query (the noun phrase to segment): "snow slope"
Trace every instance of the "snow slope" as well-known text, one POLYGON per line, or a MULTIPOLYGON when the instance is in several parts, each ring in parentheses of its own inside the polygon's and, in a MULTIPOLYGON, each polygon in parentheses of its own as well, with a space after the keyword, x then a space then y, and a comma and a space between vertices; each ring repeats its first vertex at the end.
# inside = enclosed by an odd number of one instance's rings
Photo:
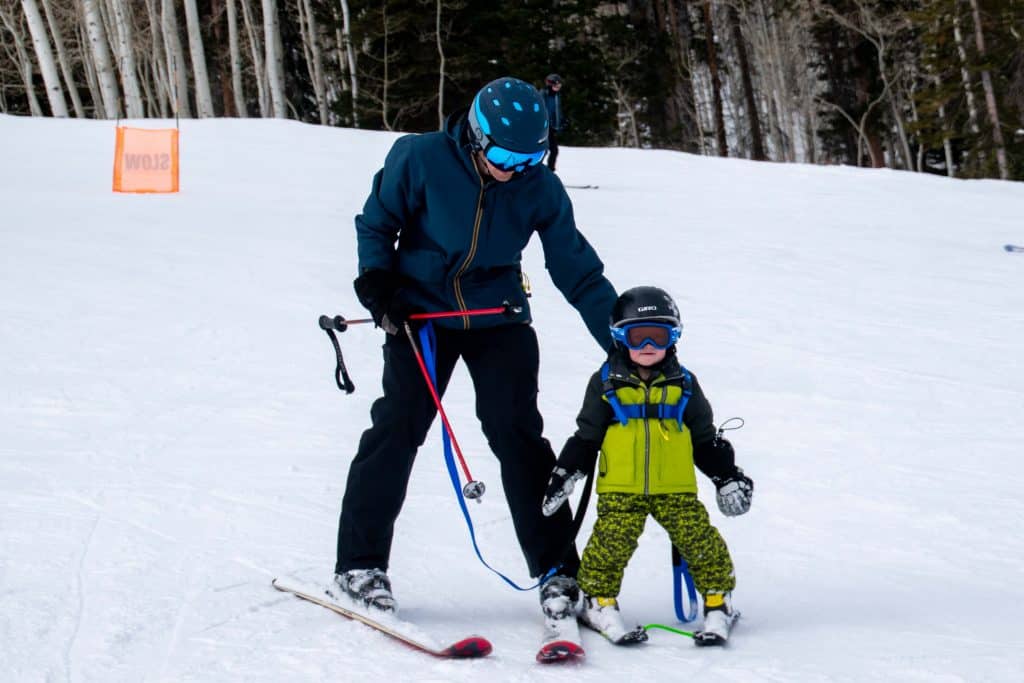
MULTIPOLYGON (((710 484, 700 494, 735 555, 739 585, 734 597, 744 616, 727 651, 697 650, 684 638, 657 631, 642 649, 620 650, 585 632, 588 661, 571 672, 543 668, 532 660, 541 627, 536 594, 513 592, 476 561, 444 469, 436 424, 417 462, 395 543, 391 574, 404 614, 444 642, 477 631, 494 641, 494 655, 476 662, 435 662, 361 626, 272 590, 270 578, 284 574, 326 582, 332 570, 337 517, 348 464, 379 387, 381 332, 362 326, 341 339, 357 391, 346 397, 333 386, 333 352, 315 320, 322 313, 363 316, 351 288, 356 266, 352 221, 394 136, 273 121, 182 121, 182 193, 174 196, 114 195, 110 190, 114 130, 110 122, 0 118, 0 679, 7 681, 142 681, 532 680, 866 681, 1018 681, 1024 671, 1019 605, 1024 603, 1021 412, 1024 407, 1024 255, 1005 253, 1002 244, 1024 242, 1024 185, 879 171, 710 159, 663 151, 566 148, 560 160, 564 182, 599 184, 598 190, 570 190, 580 226, 602 256, 616 288, 655 283, 674 292, 686 317, 681 359, 698 374, 720 418, 742 414, 748 425, 731 439, 757 487, 752 513, 732 520, 717 513, 710 484)), ((524 254, 542 348, 541 401, 548 437, 558 449, 570 432, 586 380, 602 359, 599 351, 546 276, 538 243, 524 254)), ((522 583, 527 581, 492 457, 475 421, 470 378, 458 370, 445 404, 475 475, 490 485, 483 504, 471 506, 486 559, 522 583)), ((627 573, 621 601, 627 620, 673 623, 668 537, 650 523, 627 573)))

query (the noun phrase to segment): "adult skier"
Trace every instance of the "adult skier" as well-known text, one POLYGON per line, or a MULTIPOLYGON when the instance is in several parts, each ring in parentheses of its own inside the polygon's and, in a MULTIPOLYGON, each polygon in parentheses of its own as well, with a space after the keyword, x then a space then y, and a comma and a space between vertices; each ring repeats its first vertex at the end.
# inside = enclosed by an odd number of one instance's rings
POLYGON ((371 407, 371 425, 363 434, 350 467, 340 517, 333 589, 372 609, 396 611, 388 570, 395 523, 401 509, 417 448, 423 443, 436 411, 403 328, 412 312, 463 311, 509 304, 518 312, 510 316, 458 317, 437 321, 436 375, 438 392, 443 393, 459 358, 465 362, 476 391, 476 410, 490 447, 500 461, 502 482, 516 533, 531 576, 540 577, 555 567, 559 571, 541 586, 541 604, 548 618, 574 619, 582 602, 575 578, 579 560, 575 548, 566 548, 572 518, 567 508, 547 518, 540 507, 556 456, 542 433, 542 419, 537 406, 539 351, 523 283, 520 254, 535 232, 540 236, 550 277, 567 300, 578 310, 594 339, 605 350, 612 344, 607 321, 617 294, 603 273, 602 261, 575 225, 571 203, 559 179, 540 163, 548 150, 549 120, 541 94, 531 84, 506 76, 488 83, 475 95, 469 108, 449 115, 442 132, 403 136, 395 142, 376 176, 362 212, 355 218, 359 271, 354 287, 358 298, 385 333, 382 395, 371 407))
POLYGON ((547 162, 549 169, 554 173, 559 150, 558 143, 558 136, 565 127, 565 119, 563 113, 561 96, 560 92, 563 84, 562 78, 556 73, 552 73, 545 78, 544 101, 548 112, 549 130, 549 152, 547 162))

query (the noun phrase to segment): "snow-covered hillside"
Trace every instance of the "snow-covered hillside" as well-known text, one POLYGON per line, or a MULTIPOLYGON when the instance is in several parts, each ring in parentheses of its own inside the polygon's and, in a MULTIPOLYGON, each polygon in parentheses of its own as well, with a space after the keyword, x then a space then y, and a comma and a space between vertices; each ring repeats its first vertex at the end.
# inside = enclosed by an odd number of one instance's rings
MULTIPOLYGON (((379 387, 381 331, 354 327, 341 340, 357 391, 346 397, 333 386, 333 350, 315 322, 321 313, 363 316, 351 287, 356 265, 353 220, 394 136, 273 121, 182 121, 182 193, 168 197, 112 194, 113 123, 0 117, 0 680, 9 681, 633 681, 1019 681, 1024 667, 1019 605, 1024 604, 1024 438, 1024 255, 1003 252, 1003 243, 1024 243, 1024 185, 882 171, 719 160, 662 151, 564 148, 559 172, 567 184, 599 184, 597 190, 570 190, 580 227, 599 251, 616 288, 655 283, 676 294, 686 321, 680 356, 698 375, 720 418, 741 414, 748 424, 731 438, 757 489, 750 515, 727 519, 718 513, 709 484, 700 494, 735 555, 742 620, 727 650, 698 650, 685 638, 657 631, 642 648, 621 651, 586 632, 587 662, 571 671, 543 668, 532 660, 542 624, 536 594, 512 591, 477 561, 446 477, 436 425, 418 459, 396 538, 391 574, 404 614, 443 641, 478 631, 495 643, 494 655, 475 662, 438 662, 401 647, 369 629, 270 589, 277 574, 327 582, 333 566, 336 524, 347 468, 379 387)), ((546 277, 539 243, 524 254, 542 348, 541 401, 548 437, 557 449, 571 432, 586 380, 602 358, 579 319, 546 277)), ((445 404, 474 474, 490 485, 484 504, 471 506, 486 559, 521 582, 528 581, 491 457, 475 420, 469 375, 459 369, 445 404)), ((626 576, 621 602, 627 620, 673 623, 668 536, 650 522, 626 576)))

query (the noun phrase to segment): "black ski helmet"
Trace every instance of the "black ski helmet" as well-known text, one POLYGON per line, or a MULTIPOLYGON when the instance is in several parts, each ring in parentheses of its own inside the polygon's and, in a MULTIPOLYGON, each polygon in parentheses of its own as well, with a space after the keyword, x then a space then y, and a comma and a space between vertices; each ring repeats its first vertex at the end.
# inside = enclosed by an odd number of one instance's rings
POLYGON ((548 115, 541 93, 530 84, 512 77, 502 77, 487 84, 476 95, 469 109, 468 118, 471 142, 475 148, 484 150, 493 145, 518 153, 533 154, 548 149, 548 115))
POLYGON ((639 286, 627 290, 620 295, 613 306, 610 323, 614 329, 634 322, 658 322, 667 323, 682 329, 679 311, 672 297, 662 289, 652 286, 639 286))
POLYGON ((551 73, 546 77, 545 82, 549 86, 558 84, 558 85, 562 84, 562 78, 556 73, 551 73))

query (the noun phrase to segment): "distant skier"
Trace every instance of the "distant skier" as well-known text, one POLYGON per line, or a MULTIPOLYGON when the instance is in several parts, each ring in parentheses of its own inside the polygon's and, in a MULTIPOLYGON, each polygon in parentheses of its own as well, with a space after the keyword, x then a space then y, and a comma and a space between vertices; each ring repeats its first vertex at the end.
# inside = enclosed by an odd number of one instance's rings
POLYGON ((728 516, 746 514, 752 501, 753 483, 734 462, 734 451, 728 440, 717 438, 711 408, 695 376, 678 363, 676 345, 682 329, 677 306, 668 294, 657 287, 636 287, 621 294, 613 309, 611 330, 615 342, 606 363, 590 380, 577 421, 578 431, 566 442, 550 480, 543 508, 544 514, 554 514, 574 489, 574 483, 591 472, 601 451, 597 480, 598 517, 582 557, 577 580, 587 599, 580 621, 614 640, 630 632, 624 626, 617 601, 625 568, 635 550, 648 514, 662 526, 687 561, 696 586, 704 598, 704 628, 698 636, 698 644, 717 644, 727 639, 733 616, 730 594, 736 584, 729 550, 698 498, 695 465, 717 486, 717 506, 728 516))
POLYGON ((477 93, 468 109, 451 114, 441 132, 403 136, 393 144, 360 215, 355 218, 359 271, 354 287, 358 298, 387 333, 384 344, 383 395, 371 407, 372 426, 364 432, 350 467, 340 515, 334 589, 369 607, 390 612, 397 608, 387 572, 395 524, 402 507, 416 452, 423 443, 437 411, 402 327, 414 311, 440 312, 511 305, 518 312, 511 316, 455 317, 437 321, 436 377, 442 395, 460 357, 466 364, 476 392, 476 410, 489 445, 501 463, 501 478, 516 534, 532 577, 559 569, 540 589, 544 614, 574 620, 581 600, 575 577, 579 559, 576 550, 564 547, 572 516, 566 508, 556 517, 543 516, 540 505, 556 455, 542 434, 543 422, 537 407, 539 352, 522 278, 521 253, 535 233, 541 238, 547 268, 555 285, 580 314, 596 341, 606 350, 612 342, 606 322, 617 295, 603 273, 602 261, 575 225, 571 202, 559 180, 541 164, 548 145, 548 117, 539 90, 521 80, 507 77, 490 82, 477 93))
POLYGON ((545 78, 545 88, 543 93, 545 105, 547 109, 549 125, 548 146, 549 152, 546 164, 553 173, 556 169, 556 162, 559 150, 558 141, 559 134, 565 127, 566 122, 563 114, 561 97, 562 79, 558 74, 552 73, 545 78))

